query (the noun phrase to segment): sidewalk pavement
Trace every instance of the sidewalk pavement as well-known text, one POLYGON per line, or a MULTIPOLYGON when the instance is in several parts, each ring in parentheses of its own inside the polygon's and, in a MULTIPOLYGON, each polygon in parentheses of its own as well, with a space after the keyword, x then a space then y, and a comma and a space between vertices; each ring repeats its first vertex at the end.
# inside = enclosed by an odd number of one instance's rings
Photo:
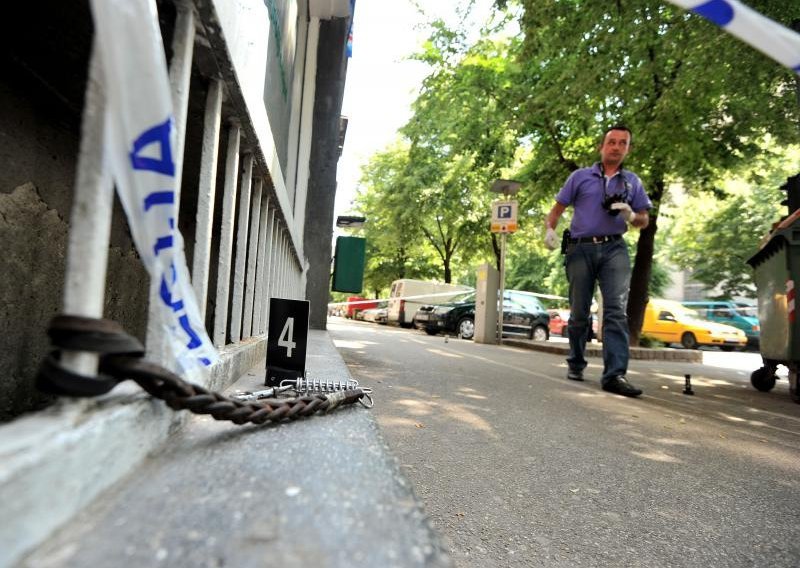
MULTIPOLYGON (((239 426, 192 414, 185 427, 127 478, 113 487, 20 563, 27 567, 149 567, 169 564, 170 568, 212 566, 259 567, 263 566, 304 567, 450 567, 451 561, 410 486, 386 446, 371 412, 357 403, 326 414, 277 425, 239 426)), ((309 332, 307 376, 338 381, 352 378, 326 331, 309 332)), ((226 391, 265 389, 263 361, 226 391)))

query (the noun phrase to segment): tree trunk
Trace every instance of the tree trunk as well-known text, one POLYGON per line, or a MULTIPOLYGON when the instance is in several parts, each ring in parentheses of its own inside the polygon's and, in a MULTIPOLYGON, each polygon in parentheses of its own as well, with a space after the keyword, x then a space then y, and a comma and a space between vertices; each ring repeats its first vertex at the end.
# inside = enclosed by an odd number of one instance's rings
POLYGON ((640 337, 646 305, 649 300, 649 286, 651 278, 655 236, 657 231, 658 210, 664 193, 664 180, 659 180, 654 183, 655 188, 650 196, 654 206, 650 213, 650 221, 648 227, 640 231, 631 279, 627 310, 630 333, 630 346, 639 346, 640 337))

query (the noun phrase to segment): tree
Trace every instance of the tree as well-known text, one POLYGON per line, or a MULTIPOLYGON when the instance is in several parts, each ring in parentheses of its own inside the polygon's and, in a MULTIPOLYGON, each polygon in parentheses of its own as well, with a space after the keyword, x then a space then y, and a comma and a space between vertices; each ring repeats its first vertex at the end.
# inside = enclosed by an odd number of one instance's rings
MULTIPOLYGON (((510 22, 506 16, 485 29, 480 40, 472 45, 468 44, 464 29, 450 29, 440 20, 432 22, 430 38, 414 57, 426 63, 431 69, 413 106, 413 117, 402 130, 411 142, 414 159, 442 165, 450 174, 438 173, 439 181, 453 180, 453 172, 460 172, 461 176, 470 180, 472 196, 455 195, 452 187, 442 189, 448 203, 472 207, 455 212, 470 215, 470 222, 463 227, 461 245, 466 258, 494 254, 495 264, 499 266, 500 249, 496 236, 488 232, 491 195, 488 190, 492 182, 511 166, 518 146, 516 132, 511 122, 514 114, 503 97, 510 75, 508 66, 516 66, 514 59, 508 56, 508 41, 493 36, 510 22)), ((444 240, 440 234, 437 246, 442 256, 446 256, 444 240)))
POLYGON ((414 204, 420 229, 439 257, 443 270, 444 283, 452 282, 452 266, 458 252, 464 261, 472 258, 481 239, 480 235, 488 233, 487 204, 487 192, 480 175, 476 175, 472 159, 465 156, 454 156, 447 160, 433 159, 429 156, 422 156, 416 151, 417 158, 412 160, 417 171, 425 172, 420 176, 421 185, 414 204))
POLYGON ((765 158, 754 164, 746 172, 732 172, 715 193, 687 197, 665 207, 663 215, 668 221, 664 234, 660 236, 661 245, 670 261, 681 269, 691 270, 693 279, 724 298, 731 298, 739 296, 754 297, 756 291, 752 272, 745 261, 757 251, 759 242, 787 210, 779 204, 787 195, 778 188, 797 165, 800 151, 796 150, 784 156, 773 156, 765 150, 765 158))
POLYGON ((407 144, 398 143, 372 157, 362 171, 360 190, 356 198, 356 207, 368 218, 362 233, 367 240, 365 281, 370 289, 381 290, 388 288, 392 281, 402 278, 430 278, 435 274, 430 253, 420 244, 423 238, 413 204, 416 200, 416 188, 409 179, 409 157, 407 144))
MULTIPOLYGON (((658 229, 659 210, 669 182, 681 180, 690 193, 710 189, 720 173, 754 157, 766 132, 779 143, 798 142, 798 107, 794 98, 792 73, 698 17, 652 0, 619 0, 613 4, 579 0, 525 0, 521 26, 525 36, 518 59, 522 68, 514 95, 519 102, 521 130, 536 148, 535 157, 522 172, 530 179, 540 180, 539 188, 553 195, 575 164, 589 163, 596 157, 595 150, 603 126, 622 121, 634 130, 633 149, 627 166, 641 175, 654 206, 649 227, 640 232, 633 270, 628 308, 632 343, 637 345, 652 273, 655 236, 658 229)), ((774 1, 751 1, 752 7, 784 23, 800 16, 800 5, 774 1)))

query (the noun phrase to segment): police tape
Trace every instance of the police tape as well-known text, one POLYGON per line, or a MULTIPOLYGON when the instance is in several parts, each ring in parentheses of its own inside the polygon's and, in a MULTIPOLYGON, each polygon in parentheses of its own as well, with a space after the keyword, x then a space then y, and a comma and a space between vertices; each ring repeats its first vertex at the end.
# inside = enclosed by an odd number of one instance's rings
POLYGON ((800 34, 766 17, 736 0, 669 0, 671 3, 700 15, 784 66, 800 74, 800 34))
MULTIPOLYGON (((379 302, 386 302, 398 300, 425 300, 436 297, 447 297, 465 294, 473 292, 475 290, 460 290, 453 292, 444 292, 440 293, 393 297, 387 298, 363 299, 340 302, 333 302, 327 303, 328 307, 352 305, 371 304, 379 302)), ((540 298, 560 300, 568 300, 568 298, 556 295, 528 292, 522 292, 526 295, 534 296, 540 298)))
POLYGON ((139 254, 150 276, 153 297, 158 297, 164 332, 177 370, 197 380, 204 370, 219 358, 205 330, 191 284, 184 254, 183 240, 177 226, 176 179, 176 132, 168 74, 158 20, 155 0, 92 0, 91 6, 95 24, 97 48, 101 56, 107 100, 105 120, 108 146, 105 150, 104 165, 111 172, 139 254))

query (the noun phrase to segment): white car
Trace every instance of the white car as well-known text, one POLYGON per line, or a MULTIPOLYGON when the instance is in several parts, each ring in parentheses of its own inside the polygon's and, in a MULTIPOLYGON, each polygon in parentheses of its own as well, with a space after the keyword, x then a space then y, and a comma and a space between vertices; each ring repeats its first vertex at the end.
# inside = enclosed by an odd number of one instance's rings
POLYGON ((373 308, 361 311, 362 320, 381 324, 387 324, 387 315, 388 309, 385 307, 381 307, 377 308, 373 308))

